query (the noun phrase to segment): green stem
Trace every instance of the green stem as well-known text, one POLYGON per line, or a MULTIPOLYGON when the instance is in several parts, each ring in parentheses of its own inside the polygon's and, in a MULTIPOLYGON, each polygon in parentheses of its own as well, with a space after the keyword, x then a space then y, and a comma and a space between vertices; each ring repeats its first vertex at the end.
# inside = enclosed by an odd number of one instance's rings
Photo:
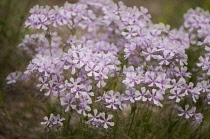
POLYGON ((119 122, 118 118, 119 118, 116 110, 115 114, 116 120, 115 119, 116 123, 115 121, 116 125, 115 123, 114 134, 114 139, 116 139, 117 132, 118 126, 118 120, 119 122))
POLYGON ((128 131, 128 135, 129 137, 130 133, 134 120, 136 109, 135 109, 132 116, 132 120, 128 131))
POLYGON ((67 121, 67 128, 66 126, 67 134, 70 129, 69 128, 71 116, 70 114, 67 121))
POLYGON ((50 54, 52 58, 52 48, 51 41, 51 37, 50 35, 49 41, 50 49, 50 54))
POLYGON ((175 123, 177 124, 173 127, 173 131, 169 134, 169 137, 173 137, 171 136, 173 135, 176 130, 177 132, 177 127, 181 124, 183 117, 182 117, 178 123, 175 123))

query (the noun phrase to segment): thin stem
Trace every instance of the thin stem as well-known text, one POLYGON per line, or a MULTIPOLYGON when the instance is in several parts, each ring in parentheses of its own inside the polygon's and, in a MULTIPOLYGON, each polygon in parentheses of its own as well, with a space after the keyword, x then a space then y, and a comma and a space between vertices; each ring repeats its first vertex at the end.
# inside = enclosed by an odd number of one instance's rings
POLYGON ((48 29, 46 32, 46 35, 45 35, 49 42, 50 51, 50 55, 52 58, 52 44, 51 46, 52 37, 50 33, 49 28, 48 29))
POLYGON ((12 122, 13 122, 13 121, 9 113, 3 105, 3 109, 6 114, 8 119, 12 122))
POLYGON ((136 109, 135 109, 132 116, 132 120, 128 131, 128 137, 130 134, 131 128, 133 124, 135 115, 136 109))
POLYGON ((67 121, 67 129, 66 127, 68 133, 68 130, 71 130, 69 128, 71 116, 70 114, 67 121))
POLYGON ((173 130, 169 135, 170 138, 174 133, 176 131, 178 130, 176 130, 179 125, 181 124, 183 117, 182 117, 178 123, 176 123, 176 124, 173 128, 173 130))
POLYGON ((50 51, 51 58, 52 56, 52 50, 51 39, 51 35, 49 38, 50 51))
POLYGON ((116 120, 115 124, 116 123, 115 125, 114 132, 114 139, 116 139, 117 132, 118 126, 118 120, 119 122, 118 117, 119 119, 117 112, 116 110, 115 113, 114 113, 116 118, 115 122, 116 120))

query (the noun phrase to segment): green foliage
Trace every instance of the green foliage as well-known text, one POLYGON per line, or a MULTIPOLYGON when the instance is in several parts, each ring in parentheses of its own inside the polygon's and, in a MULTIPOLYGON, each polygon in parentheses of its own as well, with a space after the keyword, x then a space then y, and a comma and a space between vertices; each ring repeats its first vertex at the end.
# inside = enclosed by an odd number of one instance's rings
POLYGON ((210 1, 208 0, 170 0, 172 1, 166 0, 160 0, 161 6, 161 16, 158 17, 157 22, 162 22, 166 24, 169 24, 172 28, 177 27, 179 27, 183 22, 182 18, 185 13, 191 8, 201 7, 206 10, 210 10, 210 1))

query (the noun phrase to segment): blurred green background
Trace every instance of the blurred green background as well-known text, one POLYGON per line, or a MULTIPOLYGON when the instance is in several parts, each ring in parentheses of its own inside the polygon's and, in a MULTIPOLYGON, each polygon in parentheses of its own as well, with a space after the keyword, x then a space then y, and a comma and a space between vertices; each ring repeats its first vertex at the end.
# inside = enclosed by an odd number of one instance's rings
MULTIPOLYGON (((35 5, 51 5, 49 6, 57 5, 62 6, 65 2, 65 0, 0 0, 0 138, 6 137, 7 138, 13 138, 22 136, 29 137, 29 134, 36 134, 32 128, 37 126, 38 123, 33 125, 29 124, 35 116, 31 108, 35 107, 33 103, 39 103, 34 99, 29 98, 31 97, 24 97, 23 92, 16 90, 11 90, 5 87, 5 79, 8 74, 17 70, 24 70, 30 59, 21 51, 16 47, 21 41, 26 33, 27 35, 27 29, 24 29, 24 23, 27 18, 29 9, 35 5), (18 134, 20 128, 19 121, 25 121, 29 120, 25 124, 24 130, 22 130, 18 134), (32 116, 27 119, 26 113, 32 114, 30 115, 32 116), (13 106, 20 103, 22 104, 15 107, 13 106), (27 128, 27 136, 25 132, 27 128), (18 110, 14 111, 14 109, 20 109, 18 110), (9 128, 7 124, 10 124, 9 128)), ((187 12, 187 10, 191 8, 200 7, 206 10, 210 10, 210 0, 121 0, 128 6, 143 6, 147 8, 152 17, 152 22, 157 23, 162 22, 171 26, 171 28, 179 27, 183 22, 183 14, 187 12)), ((67 0, 72 3, 78 2, 77 0, 67 0)), ((113 1, 117 2, 120 0, 115 0, 113 1)))

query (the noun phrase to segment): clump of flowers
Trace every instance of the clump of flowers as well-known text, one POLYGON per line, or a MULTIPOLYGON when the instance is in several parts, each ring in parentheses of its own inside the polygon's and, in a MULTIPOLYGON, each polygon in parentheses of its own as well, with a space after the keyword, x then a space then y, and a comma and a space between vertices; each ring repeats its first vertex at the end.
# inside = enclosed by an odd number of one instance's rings
POLYGON ((113 117, 114 116, 109 114, 106 119, 104 111, 103 113, 98 113, 98 110, 96 109, 93 110, 94 114, 93 115, 89 113, 88 116, 90 119, 85 123, 93 125, 97 127, 102 126, 104 128, 108 128, 108 126, 114 126, 114 122, 110 122, 109 119, 110 121, 113 117))
POLYGON ((56 130, 60 130, 63 125, 62 121, 66 120, 64 119, 66 118, 61 118, 59 113, 57 116, 54 116, 54 114, 50 114, 50 115, 49 119, 46 115, 44 118, 45 122, 41 122, 42 126, 43 124, 45 128, 52 128, 56 130))
MULTIPOLYGON (((35 5, 30 11, 30 15, 25 23, 26 27, 37 30, 36 34, 26 35, 19 47, 27 52, 32 58, 24 73, 26 76, 35 76, 37 80, 37 86, 42 93, 46 96, 55 96, 66 113, 74 111, 81 117, 88 119, 85 123, 98 127, 108 128, 115 125, 112 119, 115 112, 120 113, 120 111, 135 104, 141 104, 145 103, 155 107, 163 107, 170 104, 177 105, 184 101, 188 103, 183 111, 182 107, 176 106, 177 110, 181 112, 177 116, 182 116, 188 119, 190 118, 199 123, 202 122, 203 117, 201 113, 196 113, 196 107, 193 106, 191 110, 188 110, 189 104, 195 105, 200 97, 210 101, 210 86, 208 78, 210 74, 210 45, 209 39, 210 29, 210 14, 202 9, 189 10, 185 15, 184 25, 177 29, 170 29, 170 25, 159 24, 155 24, 151 21, 151 17, 146 8, 142 7, 127 7, 121 2, 115 3, 111 0, 81 0, 75 4, 71 4, 67 2, 61 7, 56 6, 52 7, 35 5), (198 47, 206 51, 205 55, 200 56, 199 61, 192 71, 188 66, 188 54, 185 52, 193 47, 198 47), (192 83, 193 70, 202 70, 202 71, 192 83), (67 37, 62 37, 62 33, 69 33, 67 37)), ((51 115, 50 118, 45 117, 46 122, 41 123, 47 127, 62 126, 63 117, 51 115)), ((15 83, 21 75, 12 73, 7 78, 8 84, 15 83)))

